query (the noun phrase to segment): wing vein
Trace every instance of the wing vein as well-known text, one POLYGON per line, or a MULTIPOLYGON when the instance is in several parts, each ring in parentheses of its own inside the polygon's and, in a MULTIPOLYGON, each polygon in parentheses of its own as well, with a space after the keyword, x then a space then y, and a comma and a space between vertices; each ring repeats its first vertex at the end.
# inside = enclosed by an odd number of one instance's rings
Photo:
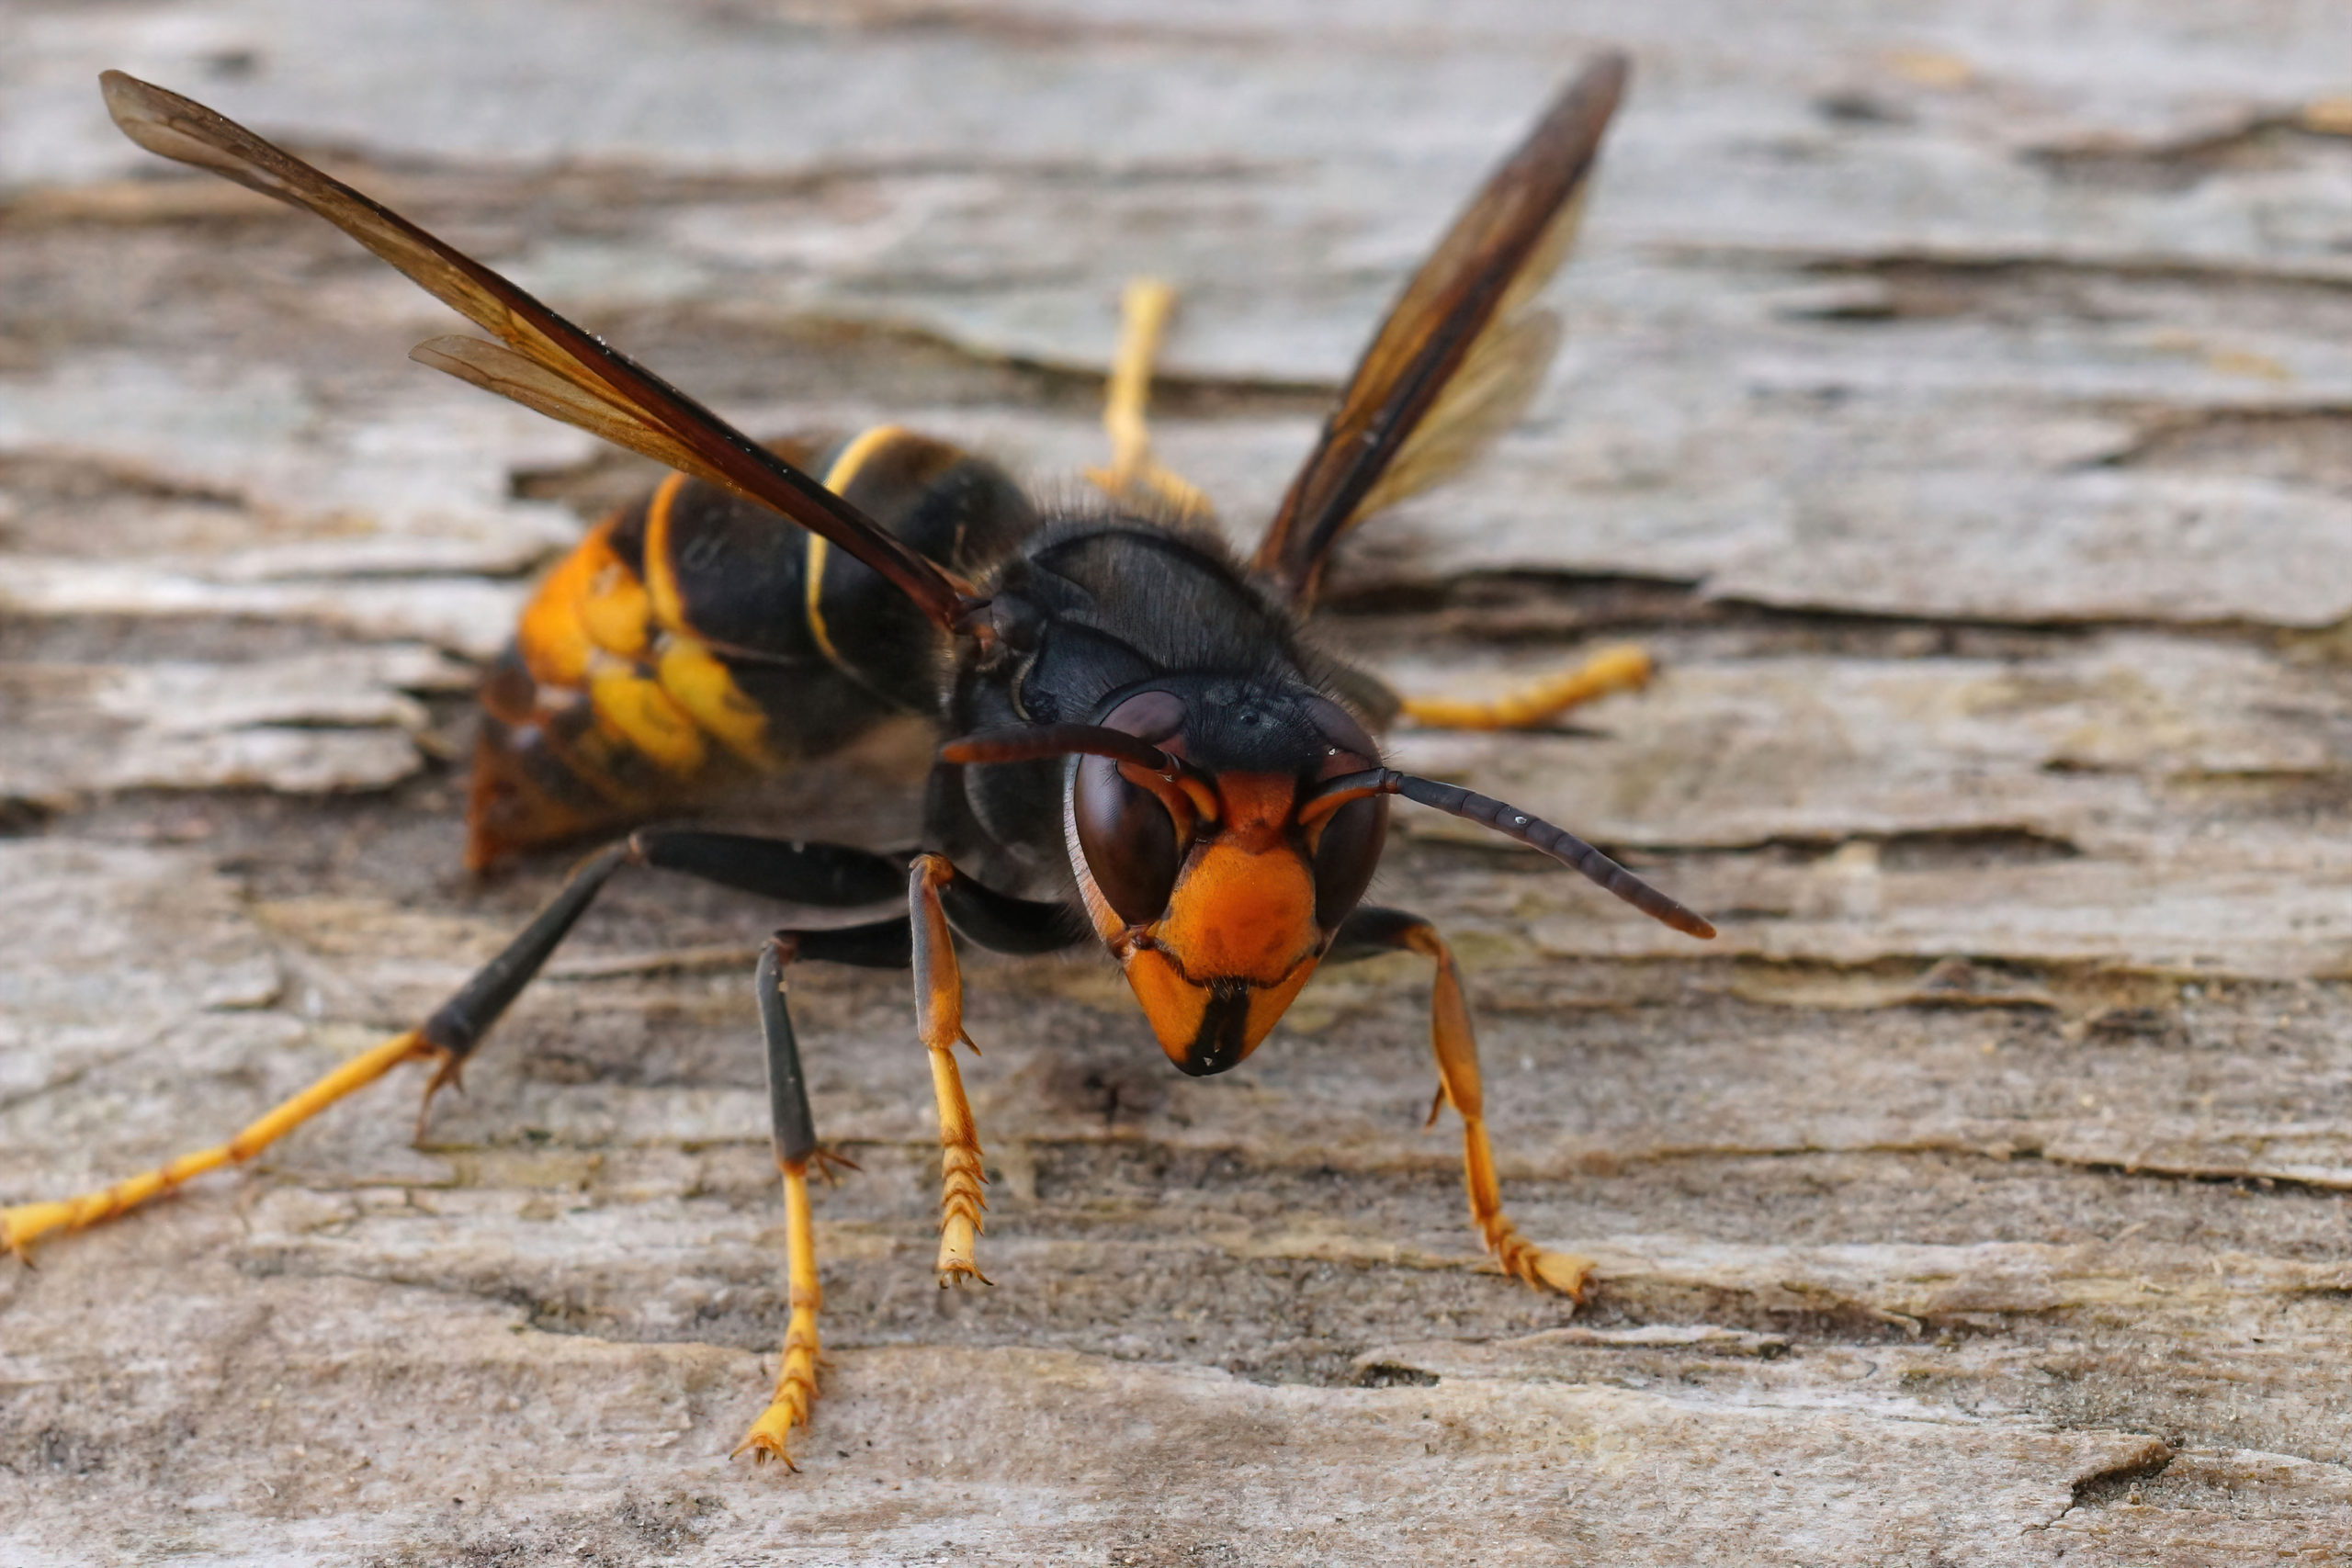
POLYGON ((1360 361, 1339 403, 1271 523, 1252 561, 1302 605, 1311 600, 1337 538, 1363 517, 1454 476, 1516 423, 1532 399, 1560 340, 1556 321, 1532 304, 1570 249, 1603 132, 1620 98, 1629 67, 1625 56, 1611 52, 1596 59, 1557 98, 1519 148, 1496 170, 1405 288, 1360 361))
POLYGON ((109 112, 129 138, 153 152, 198 166, 324 218, 455 310, 502 339, 509 348, 468 338, 436 338, 415 351, 419 361, 727 489, 828 539, 893 583, 945 629, 960 626, 971 603, 962 584, 871 519, 638 362, 611 347, 489 268, 378 203, 199 103, 111 70, 100 77, 109 112))

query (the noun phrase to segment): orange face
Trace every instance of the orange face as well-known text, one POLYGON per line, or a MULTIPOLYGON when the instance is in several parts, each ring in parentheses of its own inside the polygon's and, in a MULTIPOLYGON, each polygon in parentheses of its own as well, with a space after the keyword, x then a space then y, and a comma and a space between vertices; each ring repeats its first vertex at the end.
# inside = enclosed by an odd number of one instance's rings
MULTIPOLYGON (((1088 758, 1080 766, 1107 767, 1118 780, 1087 781, 1117 789, 1115 814, 1162 813, 1172 828, 1177 815, 1189 815, 1190 850, 1176 862, 1176 875, 1159 917, 1133 922, 1123 917, 1089 864, 1090 857, 1104 863, 1104 876, 1120 893, 1120 874, 1102 854, 1074 856, 1096 931, 1116 954, 1168 1056, 1189 1074, 1216 1073, 1238 1062, 1263 1039, 1311 974, 1329 936, 1317 924, 1312 844, 1295 820, 1295 781, 1281 774, 1223 774, 1211 788, 1196 782, 1168 808, 1135 783, 1135 766, 1088 758)), ((1152 855, 1167 846, 1157 832, 1136 831, 1114 853, 1152 855)))
POLYGON ((1167 773, 1102 755, 1080 756, 1068 806, 1072 864, 1097 933, 1117 959, 1168 1056, 1195 1077, 1229 1069, 1258 1045, 1296 997, 1368 882, 1385 831, 1385 800, 1363 800, 1338 808, 1307 805, 1318 780, 1371 767, 1372 742, 1337 705, 1315 699, 1314 723, 1330 740, 1304 740, 1295 770, 1210 772, 1185 761, 1184 707, 1171 694, 1152 691, 1131 699, 1109 715, 1109 724, 1147 737, 1178 765, 1167 773))

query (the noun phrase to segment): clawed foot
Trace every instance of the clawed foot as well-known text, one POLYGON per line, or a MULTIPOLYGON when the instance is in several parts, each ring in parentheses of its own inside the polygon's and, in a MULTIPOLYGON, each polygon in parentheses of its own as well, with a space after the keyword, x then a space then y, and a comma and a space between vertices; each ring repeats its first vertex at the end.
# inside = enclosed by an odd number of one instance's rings
POLYGON ((782 1464, 787 1472, 797 1472, 797 1467, 787 1450, 786 1439, 791 1427, 807 1425, 807 1416, 781 1400, 772 1404, 729 1457, 736 1459, 747 1451, 752 1453, 755 1468, 772 1460, 782 1464))
POLYGON ((1587 1301, 1597 1260, 1578 1255, 1532 1249, 1525 1257, 1526 1268, 1511 1271, 1532 1286, 1565 1295, 1579 1305, 1587 1301))
POLYGON ((1566 1296, 1579 1305, 1586 1302, 1597 1260, 1578 1255, 1544 1250, 1524 1240, 1506 1219, 1500 1217, 1489 1242, 1498 1269, 1532 1287, 1566 1296))
POLYGON ((0 1211, 0 1250, 28 1262, 28 1244, 57 1230, 77 1230, 106 1221, 173 1190, 198 1175, 246 1161, 302 1122, 400 1065, 433 1051, 413 1030, 391 1038, 349 1060, 243 1128, 225 1143, 183 1155, 160 1167, 74 1198, 18 1205, 0 1211))
POLYGON ((977 1213, 956 1204, 943 1218, 935 1270, 941 1288, 961 1287, 967 1279, 984 1285, 993 1285, 978 1269, 975 1257, 976 1239, 978 1229, 977 1213))
POLYGON ((32 1264, 28 1246, 35 1238, 72 1224, 75 1208, 74 1201, 51 1201, 23 1204, 0 1211, 0 1252, 9 1255, 28 1267, 32 1264))
POLYGON ((751 1452, 756 1468, 772 1460, 781 1463, 789 1472, 798 1471, 786 1445, 791 1429, 808 1426, 808 1400, 813 1398, 813 1388, 807 1395, 780 1396, 774 1400, 730 1454, 730 1459, 751 1452))
POLYGON ((1123 333, 1107 389, 1103 421, 1113 449, 1108 466, 1084 469, 1084 477, 1116 502, 1184 521, 1200 522, 1214 517, 1214 508, 1201 491, 1159 464, 1153 456, 1145 413, 1153 366, 1176 299, 1172 288, 1157 279, 1139 278, 1131 282, 1122 297, 1123 333))
POLYGON ((960 1289, 968 1280, 991 1288, 994 1283, 979 1271, 968 1255, 957 1259, 946 1257, 943 1247, 943 1256, 935 1266, 938 1283, 943 1290, 952 1287, 960 1289))
POLYGON ((462 1071, 465 1058, 443 1047, 428 1046, 429 1058, 435 1062, 435 1071, 424 1088, 414 1123, 412 1143, 418 1149, 427 1148, 427 1134, 430 1112, 436 1096, 445 1088, 451 1088, 463 1094, 462 1071))
POLYGON ((786 1443, 793 1428, 808 1427, 811 1408, 817 1396, 817 1366, 819 1348, 814 1307, 797 1307, 785 1343, 779 1377, 771 1403, 729 1455, 730 1459, 751 1451, 756 1467, 773 1460, 797 1472, 786 1443))
POLYGON ((1401 712, 1425 728, 1473 730, 1519 729, 1539 726, 1578 705, 1613 693, 1642 689, 1655 673, 1652 659, 1642 648, 1628 644, 1604 649, 1571 671, 1537 679, 1512 691, 1486 698, 1406 697, 1401 712))

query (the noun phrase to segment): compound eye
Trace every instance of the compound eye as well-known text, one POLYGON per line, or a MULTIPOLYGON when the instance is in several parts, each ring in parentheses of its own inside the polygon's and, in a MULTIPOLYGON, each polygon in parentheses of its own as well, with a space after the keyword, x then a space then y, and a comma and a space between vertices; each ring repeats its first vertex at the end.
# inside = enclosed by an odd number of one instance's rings
POLYGON ((1312 719, 1332 751, 1318 766, 1318 776, 1325 779, 1379 766, 1379 749, 1357 720, 1342 706, 1324 697, 1310 698, 1307 706, 1312 719))
POLYGON ((1388 801, 1385 795, 1374 795, 1341 806, 1325 823, 1316 848, 1314 864, 1317 925, 1326 931, 1336 929, 1363 898, 1375 872, 1385 845, 1388 801))
POLYGON ((1165 911, 1180 870, 1179 833, 1167 807, 1150 792, 1125 780, 1113 759, 1091 756, 1079 758, 1073 801, 1074 826, 1089 873, 1110 907, 1130 925, 1150 922, 1165 911))
MULTIPOLYGON (((1318 927, 1334 931, 1362 899, 1374 874, 1385 844, 1388 810, 1387 796, 1375 795, 1340 806, 1324 823, 1315 843, 1314 872, 1318 927)), ((1325 781, 1380 766, 1379 751, 1373 739, 1348 710, 1328 698, 1317 697, 1309 700, 1308 710, 1328 748, 1313 776, 1325 781)))

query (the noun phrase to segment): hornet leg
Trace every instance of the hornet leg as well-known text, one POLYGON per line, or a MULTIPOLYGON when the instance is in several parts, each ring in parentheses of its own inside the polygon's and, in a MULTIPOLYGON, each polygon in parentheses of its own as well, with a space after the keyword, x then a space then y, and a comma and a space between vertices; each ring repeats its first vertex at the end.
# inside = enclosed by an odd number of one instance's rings
POLYGON ((1615 692, 1642 689, 1653 674, 1653 661, 1643 649, 1631 644, 1613 646, 1591 656, 1577 668, 1539 679, 1492 699, 1472 700, 1434 697, 1405 697, 1400 711, 1422 726, 1436 728, 1488 730, 1532 728, 1570 708, 1615 692))
POLYGON ((1175 300, 1174 290, 1158 279, 1141 278, 1131 281, 1122 295, 1122 336, 1107 390, 1103 422, 1113 449, 1109 467, 1086 469, 1085 477, 1114 501, 1133 504, 1148 502, 1170 511, 1179 519, 1205 519, 1215 509, 1199 491, 1159 464, 1152 455, 1145 414, 1153 368, 1175 300))
POLYGON ((419 1134, 435 1091, 457 1079, 466 1059, 548 959, 616 870, 629 863, 658 866, 795 903, 846 908, 891 897, 903 883, 899 862, 865 851, 823 844, 800 844, 694 830, 647 830, 589 858, 508 947, 474 975, 419 1027, 404 1032, 363 1053, 255 1120, 222 1144, 178 1157, 153 1170, 74 1198, 0 1208, 0 1248, 24 1257, 28 1244, 54 1231, 85 1229, 168 1192, 197 1175, 250 1159, 303 1122, 409 1060, 430 1060, 437 1064, 419 1111, 419 1134))
POLYGON ((1454 960, 1440 935, 1426 919, 1400 910, 1367 906, 1351 912, 1334 938, 1329 962, 1346 962, 1386 952, 1411 951, 1431 958, 1436 963, 1432 994, 1432 1045, 1440 1077, 1439 1101, 1430 1108, 1432 1124, 1440 1104, 1451 1103, 1464 1121, 1464 1184, 1473 1224, 1503 1270, 1531 1285, 1561 1292, 1581 1303, 1594 1261, 1582 1257, 1542 1250, 1523 1238, 1503 1210, 1486 1123, 1474 1032, 1454 960))
POLYGON ((194 1177, 229 1164, 243 1163, 311 1116, 407 1061, 433 1056, 434 1050, 418 1031, 409 1031, 369 1049, 248 1124, 223 1144, 182 1156, 155 1169, 70 1199, 33 1202, 0 1209, 0 1247, 28 1261, 28 1244, 53 1231, 82 1229, 112 1218, 171 1190, 194 1177))
POLYGON ((842 1161, 820 1148, 816 1140, 797 1042, 789 1017, 782 970, 797 951, 796 939, 787 934, 774 940, 761 952, 755 981, 765 1043, 774 1145, 783 1181, 786 1209, 790 1319, 782 1348, 778 1377, 771 1402, 733 1452, 752 1451, 756 1464, 772 1458, 796 1470, 786 1443, 792 1427, 808 1426, 818 1390, 817 1371, 820 1346, 817 1320, 823 1298, 817 1266, 807 1178, 810 1162, 842 1161))
POLYGON ((930 1055, 942 1147, 943 1184, 939 1248, 935 1267, 943 1287, 968 1277, 989 1283, 975 1264, 974 1248, 984 1208, 982 1156, 974 1122, 953 1052, 957 1043, 971 1043, 962 1023, 960 975, 940 889, 956 877, 952 864, 943 856, 923 853, 916 858, 910 876, 910 904, 918 1031, 930 1055))
POLYGON ((786 965, 803 958, 875 968, 906 968, 910 961, 910 922, 901 915, 861 925, 812 931, 779 931, 762 951, 754 980, 764 1040, 773 1143, 782 1179, 786 1209, 789 1319, 771 1401, 732 1453, 752 1452, 757 1464, 774 1459, 795 1470, 787 1442, 794 1427, 807 1427, 818 1392, 817 1374, 820 1348, 817 1318, 822 1301, 807 1180, 810 1169, 854 1164, 818 1145, 784 978, 786 965))
MULTIPOLYGON (((778 931, 775 949, 780 962, 797 959, 913 970, 919 1036, 928 1050, 941 1131, 943 1189, 937 1272, 944 1286, 970 1277, 988 1283, 974 1263, 975 1239, 981 1228, 983 1163, 973 1118, 953 1052, 956 1043, 971 1044, 962 1024, 960 974, 953 947, 959 934, 994 952, 1033 954, 1061 950, 1086 939, 1084 925, 1064 903, 1023 900, 992 891, 959 873, 944 856, 927 853, 915 856, 907 876, 910 914, 854 927, 778 931)), ((782 1029, 788 1030, 780 995, 762 983, 763 1010, 773 1000, 782 1029)), ((770 1037, 772 1066, 780 1036, 772 1023, 770 1037)), ((778 1109, 779 1127, 786 1125, 786 1111, 778 1109)))
POLYGON ((793 1427, 807 1426, 818 1389, 820 1285, 807 1184, 809 1165, 850 1163, 817 1144, 783 976, 787 964, 804 958, 869 967, 916 969, 919 1022, 926 1043, 944 1036, 931 1053, 942 1121, 946 1179, 939 1268, 943 1280, 978 1275, 971 1261, 973 1234, 978 1229, 980 1154, 951 1051, 961 1032, 960 996, 948 921, 984 946, 1010 953, 1055 951, 1083 938, 1064 905, 1021 900, 992 892, 957 873, 942 856, 918 856, 910 880, 911 914, 847 928, 779 931, 762 953, 755 981, 764 1036, 774 1143, 786 1199, 790 1314, 774 1395, 735 1451, 793 1465, 786 1442, 793 1427))

